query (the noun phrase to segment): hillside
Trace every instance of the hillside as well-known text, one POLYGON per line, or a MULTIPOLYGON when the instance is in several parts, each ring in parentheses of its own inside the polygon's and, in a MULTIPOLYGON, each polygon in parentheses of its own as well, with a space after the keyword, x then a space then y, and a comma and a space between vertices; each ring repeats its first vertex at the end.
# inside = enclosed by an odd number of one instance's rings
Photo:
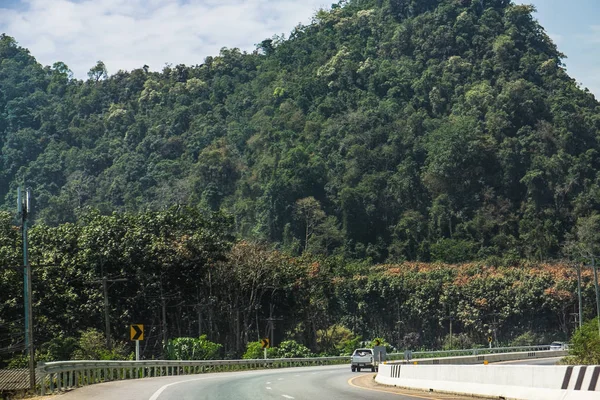
POLYGON ((36 221, 52 225, 76 221, 88 206, 106 214, 116 211, 159 210, 176 203, 230 211, 239 237, 272 242, 295 255, 304 252, 394 262, 410 260, 459 262, 494 257, 545 260, 555 258, 577 219, 600 209, 598 138, 600 107, 592 94, 580 90, 563 68, 560 52, 535 20, 531 6, 516 6, 505 0, 350 0, 316 14, 311 25, 297 27, 288 37, 264 40, 251 55, 229 48, 195 66, 166 66, 160 74, 143 68, 107 76, 102 62, 90 70, 88 81, 75 80, 62 62, 43 68, 14 38, 0 37, 0 209, 13 211, 18 184, 33 188, 36 221))

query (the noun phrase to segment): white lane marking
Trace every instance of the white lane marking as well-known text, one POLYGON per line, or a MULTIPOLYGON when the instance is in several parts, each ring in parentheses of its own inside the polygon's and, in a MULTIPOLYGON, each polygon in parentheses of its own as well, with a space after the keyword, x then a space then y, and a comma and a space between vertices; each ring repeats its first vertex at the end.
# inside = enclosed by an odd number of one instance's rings
POLYGON ((271 384, 271 382, 266 382, 267 385, 271 384))
POLYGON ((270 387, 266 387, 267 390, 272 390, 272 388, 270 387))
POLYGON ((294 397, 287 395, 283 394, 285 395, 281 395, 285 398, 290 399, 294 399, 294 397))
POLYGON ((284 378, 278 378, 278 381, 280 381, 284 380, 284 378))
MULTIPOLYGON (((164 385, 157 390, 149 399, 150 400, 157 400, 162 393, 168 388, 172 386, 184 383, 199 381, 202 380, 213 379, 216 377, 201 377, 203 378, 192 379, 175 382, 168 384, 164 385)), ((223 376, 224 379, 227 376, 223 376)))
POLYGON ((296 374, 295 377, 297 377, 302 376, 300 374, 296 374))
MULTIPOLYGON (((175 385, 192 382, 211 379, 221 379, 231 377, 228 375, 222 375, 217 377, 215 376, 207 376, 199 378, 179 381, 164 385, 157 390, 148 400, 157 400, 162 393, 168 388, 175 385)), ((238 376, 242 375, 246 375, 246 373, 237 372, 238 376)), ((317 374, 320 372, 312 372, 312 374, 317 374)), ((283 381, 283 378, 278 379, 283 381)), ((331 371, 334 372, 336 371, 331 371)))

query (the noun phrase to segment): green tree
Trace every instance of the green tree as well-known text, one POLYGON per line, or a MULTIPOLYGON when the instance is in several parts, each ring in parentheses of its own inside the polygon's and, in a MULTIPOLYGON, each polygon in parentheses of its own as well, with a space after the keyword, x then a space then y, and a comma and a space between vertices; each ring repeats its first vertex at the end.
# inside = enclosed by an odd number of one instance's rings
POLYGON ((89 79, 94 81, 97 82, 102 79, 106 79, 108 75, 107 74, 107 70, 105 65, 103 61, 98 61, 95 66, 90 69, 88 73, 88 75, 89 79))

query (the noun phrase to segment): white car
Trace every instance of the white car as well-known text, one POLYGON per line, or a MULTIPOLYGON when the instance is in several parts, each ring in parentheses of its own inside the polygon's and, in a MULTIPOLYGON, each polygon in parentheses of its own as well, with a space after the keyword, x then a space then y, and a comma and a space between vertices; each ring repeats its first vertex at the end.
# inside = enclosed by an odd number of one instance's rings
POLYGON ((565 343, 563 342, 559 342, 555 341, 550 344, 550 350, 556 351, 559 350, 565 350, 567 347, 565 343))
POLYGON ((356 371, 360 372, 362 368, 369 368, 374 373, 376 369, 376 365, 374 359, 373 349, 362 348, 355 350, 351 357, 351 368, 352 372, 356 371))

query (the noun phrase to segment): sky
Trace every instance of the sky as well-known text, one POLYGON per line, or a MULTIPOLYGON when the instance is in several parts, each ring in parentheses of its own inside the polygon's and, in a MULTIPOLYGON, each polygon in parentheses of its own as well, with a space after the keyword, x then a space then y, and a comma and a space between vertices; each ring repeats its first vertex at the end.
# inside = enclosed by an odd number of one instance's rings
MULTIPOLYGON (((148 65, 151 70, 160 71, 167 64, 201 65, 206 57, 217 55, 222 47, 253 51, 257 43, 274 35, 288 34, 299 23, 308 24, 318 8, 328 8, 334 0, 0 0, 0 31, 15 38, 22 47, 28 48, 33 56, 44 65, 51 65, 58 60, 66 63, 78 79, 86 79, 88 71, 100 60, 104 62, 110 75, 121 70, 130 70, 148 65)), ((600 100, 600 0, 516 0, 517 3, 533 4, 537 9, 536 17, 559 48, 568 57, 565 61, 568 73, 584 88, 588 88, 600 100)))

